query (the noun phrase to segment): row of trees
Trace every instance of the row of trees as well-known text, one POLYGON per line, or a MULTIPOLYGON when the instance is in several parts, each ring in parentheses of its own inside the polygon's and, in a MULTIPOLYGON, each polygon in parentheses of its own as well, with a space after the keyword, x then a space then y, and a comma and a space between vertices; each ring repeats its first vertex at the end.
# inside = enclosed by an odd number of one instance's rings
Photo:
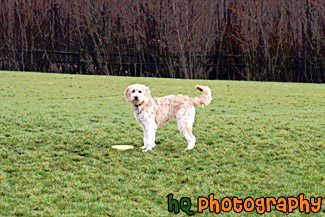
POLYGON ((66 61, 54 61, 48 52, 32 52, 36 50, 47 51, 58 50, 81 53, 80 74, 94 74, 171 77, 211 79, 235 79, 288 81, 325 82, 325 0, 254 0, 250 1, 238 0, 88 0, 71 1, 59 0, 1 0, 0 9, 0 66, 11 70, 65 71, 79 68, 79 63, 61 55, 66 61))

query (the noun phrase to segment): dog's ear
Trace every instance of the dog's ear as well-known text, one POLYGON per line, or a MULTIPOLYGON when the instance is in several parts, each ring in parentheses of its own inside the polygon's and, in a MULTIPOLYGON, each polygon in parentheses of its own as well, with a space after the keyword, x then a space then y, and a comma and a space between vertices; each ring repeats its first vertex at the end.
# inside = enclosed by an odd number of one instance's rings
POLYGON ((145 91, 147 96, 150 97, 151 96, 151 92, 148 86, 147 88, 146 86, 145 91))
POLYGON ((124 96, 127 102, 131 102, 131 93, 130 92, 131 86, 129 86, 124 92, 124 96))

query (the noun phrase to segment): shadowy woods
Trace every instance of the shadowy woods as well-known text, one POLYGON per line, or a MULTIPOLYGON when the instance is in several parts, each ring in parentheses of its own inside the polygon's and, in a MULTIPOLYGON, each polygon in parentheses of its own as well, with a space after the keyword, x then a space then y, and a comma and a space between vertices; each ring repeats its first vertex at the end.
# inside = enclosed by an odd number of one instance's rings
POLYGON ((305 0, 301 1, 289 0, 262 0, 248 1, 226 0, 217 1, 213 0, 144 0, 96 0, 65 1, 61 0, 1 0, 0 9, 0 70, 43 71, 67 73, 165 77, 176 78, 256 80, 273 81, 325 82, 325 2, 321 0, 305 0))

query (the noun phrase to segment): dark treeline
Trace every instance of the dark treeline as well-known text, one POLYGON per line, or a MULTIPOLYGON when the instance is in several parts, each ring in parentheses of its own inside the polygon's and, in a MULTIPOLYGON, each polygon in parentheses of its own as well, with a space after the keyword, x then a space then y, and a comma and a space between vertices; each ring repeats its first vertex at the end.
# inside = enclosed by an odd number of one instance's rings
POLYGON ((118 75, 213 79, 230 79, 280 81, 325 82, 325 0, 254 0, 250 1, 238 0, 80 0, 0 0, 0 68, 10 70, 41 71, 72 73, 118 75), (75 52, 75 54, 52 53, 43 51, 58 51, 75 52))

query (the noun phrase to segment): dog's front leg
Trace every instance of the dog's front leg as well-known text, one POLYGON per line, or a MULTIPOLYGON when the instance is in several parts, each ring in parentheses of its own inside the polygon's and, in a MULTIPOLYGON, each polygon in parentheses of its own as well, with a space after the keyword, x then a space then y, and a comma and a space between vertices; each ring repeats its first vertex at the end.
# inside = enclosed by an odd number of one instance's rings
POLYGON ((145 127, 147 135, 147 146, 142 150, 145 152, 149 150, 152 150, 155 146, 155 135, 157 127, 157 125, 156 124, 152 124, 150 125, 146 127, 145 127))
POLYGON ((147 132, 145 127, 141 125, 143 129, 144 137, 143 135, 143 139, 144 145, 140 148, 142 149, 146 149, 148 145, 148 140, 147 136, 148 138, 147 132))

